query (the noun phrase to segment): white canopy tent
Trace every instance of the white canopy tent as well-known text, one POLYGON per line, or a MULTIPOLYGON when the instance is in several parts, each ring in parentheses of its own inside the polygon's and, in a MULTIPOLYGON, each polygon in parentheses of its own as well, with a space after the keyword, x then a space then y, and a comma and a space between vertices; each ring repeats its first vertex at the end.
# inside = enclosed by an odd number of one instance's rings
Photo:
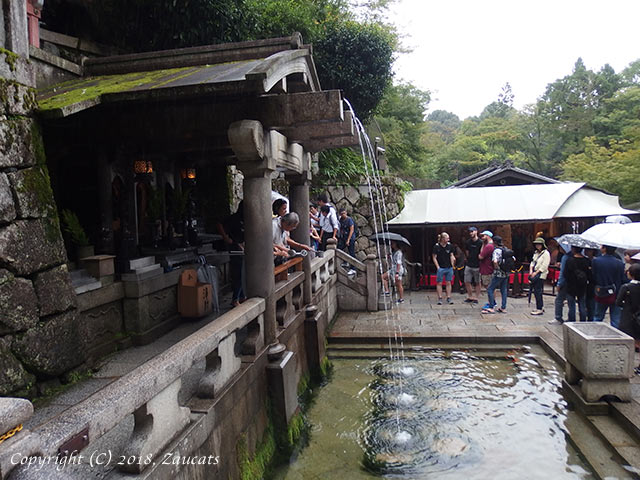
POLYGON ((546 221, 558 218, 578 218, 635 214, 639 212, 622 208, 619 203, 618 197, 587 186, 583 183, 557 183, 549 184, 420 190, 409 192, 405 198, 405 207, 399 215, 388 222, 389 226, 411 226, 457 224, 464 223, 475 224, 546 221))

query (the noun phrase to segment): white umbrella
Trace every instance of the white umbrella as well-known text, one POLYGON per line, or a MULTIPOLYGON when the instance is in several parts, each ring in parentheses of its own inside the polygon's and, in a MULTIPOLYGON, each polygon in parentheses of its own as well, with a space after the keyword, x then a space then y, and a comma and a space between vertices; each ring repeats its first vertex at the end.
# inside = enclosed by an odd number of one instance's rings
POLYGON ((610 215, 605 218, 605 222, 603 223, 616 223, 623 224, 632 223, 632 221, 629 217, 622 215, 610 215))
POLYGON ((617 223, 603 223, 595 225, 580 235, 586 239, 597 243, 601 245, 607 245, 627 249, 640 249, 640 222, 623 224, 617 223))

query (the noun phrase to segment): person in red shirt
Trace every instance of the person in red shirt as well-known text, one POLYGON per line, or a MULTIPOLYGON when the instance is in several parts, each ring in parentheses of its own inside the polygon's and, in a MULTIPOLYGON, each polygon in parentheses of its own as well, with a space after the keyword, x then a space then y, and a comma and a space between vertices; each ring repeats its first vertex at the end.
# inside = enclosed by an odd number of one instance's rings
POLYGON ((488 287, 492 277, 494 269, 492 261, 492 257, 494 249, 493 240, 492 241, 493 234, 490 230, 485 230, 480 234, 480 238, 483 242, 483 246, 478 256, 479 260, 479 271, 481 279, 481 284, 484 289, 488 287))

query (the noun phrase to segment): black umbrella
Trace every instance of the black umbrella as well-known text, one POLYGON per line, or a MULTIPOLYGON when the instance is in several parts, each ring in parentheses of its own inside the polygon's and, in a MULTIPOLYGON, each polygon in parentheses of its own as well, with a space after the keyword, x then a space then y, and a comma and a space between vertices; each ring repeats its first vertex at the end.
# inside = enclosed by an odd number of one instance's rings
POLYGON ((410 242, 404 237, 396 233, 392 232, 381 232, 373 235, 369 237, 371 240, 394 241, 403 243, 407 245, 407 246, 411 246, 410 242))
POLYGON ((599 245, 596 243, 586 239, 580 234, 565 234, 555 239, 564 247, 564 245, 568 245, 569 247, 574 246, 581 248, 599 249, 599 245))

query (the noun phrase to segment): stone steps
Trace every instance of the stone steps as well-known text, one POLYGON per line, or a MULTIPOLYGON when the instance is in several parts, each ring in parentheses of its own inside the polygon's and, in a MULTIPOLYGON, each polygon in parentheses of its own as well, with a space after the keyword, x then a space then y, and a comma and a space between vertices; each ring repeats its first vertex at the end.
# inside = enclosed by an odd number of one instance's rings
POLYGON ((619 479, 632 479, 637 477, 622 467, 619 462, 623 461, 609 443, 600 436, 594 434, 594 427, 588 419, 571 411, 565 422, 565 425, 569 433, 568 440, 585 460, 595 474, 598 479, 614 478, 619 479))
POLYGON ((637 437, 633 436, 627 431, 614 419, 610 416, 588 416, 587 418, 591 425, 594 432, 613 449, 620 458, 623 464, 628 465, 636 471, 640 473, 640 444, 637 437))

